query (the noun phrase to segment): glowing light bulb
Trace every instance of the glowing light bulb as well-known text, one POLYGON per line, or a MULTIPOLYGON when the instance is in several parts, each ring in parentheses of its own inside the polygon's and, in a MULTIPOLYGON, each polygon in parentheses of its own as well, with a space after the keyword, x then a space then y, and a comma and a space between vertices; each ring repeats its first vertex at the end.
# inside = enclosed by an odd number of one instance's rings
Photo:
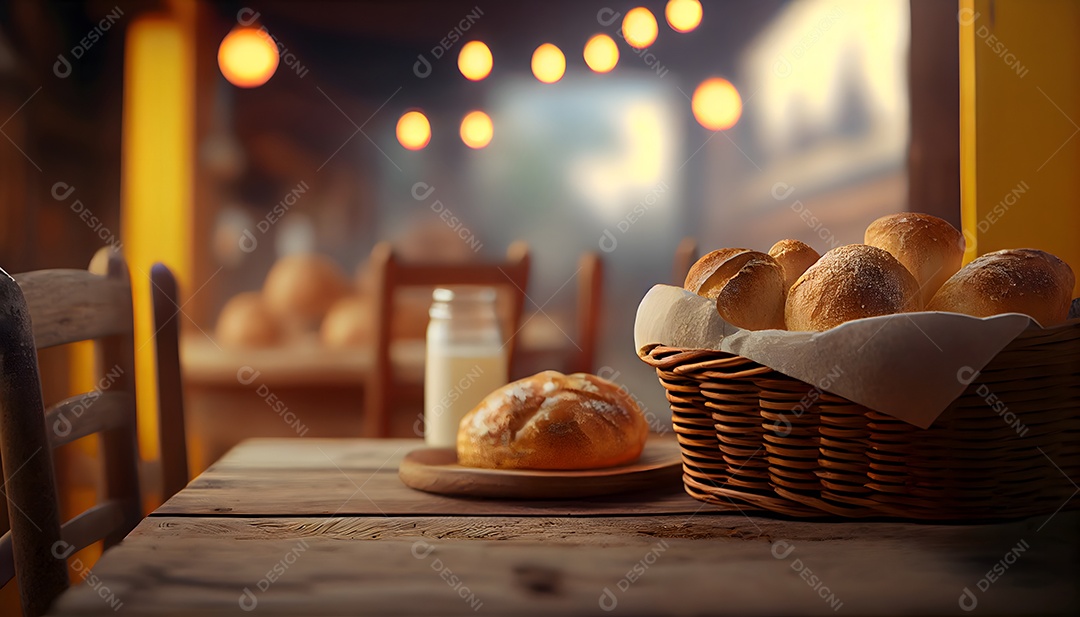
POLYGON ((595 73, 606 73, 610 71, 617 65, 619 58, 618 48, 614 40, 606 34, 598 34, 589 39, 585 46, 583 55, 586 63, 595 73))
POLYGON ((637 7, 627 12, 622 23, 622 35, 628 44, 639 49, 647 47, 655 42, 658 34, 658 24, 652 12, 643 7, 637 7))
POLYGON ((493 64, 493 59, 491 51, 485 43, 478 41, 470 41, 463 46, 459 54, 458 65, 460 72, 468 79, 472 81, 479 81, 485 78, 490 74, 493 64))
POLYGON ((223 76, 233 85, 244 88, 253 88, 263 85, 273 76, 280 61, 276 45, 268 35, 258 29, 250 27, 238 27, 229 32, 220 44, 218 54, 218 63, 223 76))
POLYGON ((419 111, 410 111, 401 116, 397 124, 396 133, 399 143, 408 150, 420 150, 427 146, 431 137, 431 128, 427 117, 419 111))
POLYGON ((702 6, 698 0, 669 0, 665 9, 665 17, 670 27, 677 32, 684 33, 692 31, 698 27, 701 22, 702 16, 702 6))
POLYGON ((466 115, 462 121, 460 129, 461 140, 472 149, 480 149, 486 147, 491 141, 493 137, 493 124, 491 118, 485 113, 481 111, 473 111, 466 115))
POLYGON ((565 72, 565 57, 561 50, 553 44, 545 43, 535 50, 532 57, 531 66, 534 76, 540 81, 548 84, 557 82, 562 78, 565 72))
POLYGON ((705 128, 713 131, 726 130, 734 126, 740 118, 742 110, 742 101, 737 89, 728 80, 716 77, 708 79, 701 83, 694 92, 692 99, 692 110, 696 120, 705 128))

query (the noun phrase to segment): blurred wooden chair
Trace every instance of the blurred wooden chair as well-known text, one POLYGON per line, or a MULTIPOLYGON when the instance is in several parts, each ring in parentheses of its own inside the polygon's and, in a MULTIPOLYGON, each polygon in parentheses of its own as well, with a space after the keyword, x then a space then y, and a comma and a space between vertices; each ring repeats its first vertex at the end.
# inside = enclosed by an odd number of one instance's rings
POLYGON ((567 364, 567 373, 577 372, 592 373, 595 366, 601 326, 599 322, 602 308, 604 266, 601 256, 595 252, 589 252, 582 255, 579 261, 578 279, 576 345, 567 364))
POLYGON ((158 429, 162 487, 162 502, 166 501, 186 486, 189 480, 189 470, 185 424, 183 393, 179 352, 179 327, 181 315, 177 282, 172 272, 163 264, 155 262, 150 273, 155 352, 157 372, 158 429))
POLYGON ((682 287, 690 269, 696 262, 699 256, 698 245, 695 239, 691 237, 684 237, 677 246, 674 257, 672 277, 673 285, 682 287))
POLYGON ((389 437, 392 410, 404 402, 422 401, 422 383, 402 383, 395 378, 391 355, 391 350, 395 295, 401 288, 458 285, 482 285, 504 289, 511 297, 508 323, 503 325, 508 340, 506 348, 512 372, 516 354, 516 331, 520 327, 531 260, 527 244, 515 241, 508 249, 506 261, 501 263, 479 262, 446 264, 442 263, 403 263, 398 259, 389 243, 380 243, 373 250, 371 259, 374 272, 374 361, 365 393, 365 435, 371 437, 389 437))
MULTIPOLYGON (((120 255, 106 248, 96 254, 88 271, 63 269, 29 272, 12 277, 0 270, 0 448, 3 473, 8 528, 0 541, 0 587, 17 577, 24 615, 39 616, 68 585, 67 557, 101 539, 107 548, 121 541, 142 519, 136 421, 132 293, 128 269, 120 255), (100 432, 104 500, 62 525, 52 453, 57 447, 100 432), (86 340, 94 340, 99 389, 68 398, 44 410, 36 350, 86 340)), ((169 323, 164 316, 177 313, 175 278, 159 263, 152 271, 161 412, 164 499, 187 483, 176 318, 169 323)))

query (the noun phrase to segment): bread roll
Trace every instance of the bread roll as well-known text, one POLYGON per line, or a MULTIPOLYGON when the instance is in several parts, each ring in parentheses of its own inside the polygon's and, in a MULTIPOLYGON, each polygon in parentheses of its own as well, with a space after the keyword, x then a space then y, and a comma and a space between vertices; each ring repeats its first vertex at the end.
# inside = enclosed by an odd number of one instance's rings
POLYGON ((722 249, 710 253, 697 262, 688 275, 686 289, 716 301, 717 311, 727 322, 747 330, 784 329, 784 307, 786 292, 783 269, 770 255, 746 249, 722 249))
POLYGON ((978 257, 946 281, 928 305, 927 310, 952 312, 981 317, 1013 312, 1029 315, 1045 328, 1059 324, 1067 319, 1076 277, 1068 264, 1050 253, 1034 249, 1013 249, 997 251, 978 257))
POLYGON ((789 289, 804 272, 820 258, 820 254, 810 246, 798 240, 786 239, 778 242, 771 247, 768 252, 782 267, 784 274, 785 289, 789 289))
POLYGON ((218 318, 215 333, 216 338, 223 347, 246 348, 254 348, 274 346, 280 343, 282 338, 282 328, 275 316, 268 310, 262 297, 258 292, 244 292, 233 297, 225 304, 218 318))
POLYGON ((348 283, 344 273, 338 264, 326 256, 317 254, 295 254, 280 258, 269 271, 264 285, 263 292, 268 308, 281 319, 301 322, 306 326, 314 326, 323 317, 330 307, 348 292, 348 283))
POLYGON ((604 468, 631 463, 641 455, 648 433, 648 426, 640 409, 633 399, 614 383, 592 375, 580 373, 564 375, 556 371, 546 371, 509 384, 493 392, 462 419, 457 436, 458 464, 471 467, 509 469, 568 470, 604 468))
POLYGON ((848 321, 862 318, 920 310, 918 284, 904 266, 885 250, 865 245, 846 245, 829 251, 803 274, 789 291, 786 306, 786 321, 789 331, 824 331, 848 321))
POLYGON ((920 304, 925 306, 945 281, 960 269, 965 248, 964 236, 947 221, 931 215, 916 213, 900 213, 882 217, 873 222, 866 230, 864 238, 865 244, 886 250, 908 269, 920 286, 920 304))
POLYGON ((357 296, 346 296, 334 304, 327 313, 320 327, 320 341, 328 347, 337 348, 360 347, 372 344, 374 337, 374 316, 371 304, 366 298, 357 296))
POLYGON ((710 282, 709 280, 721 264, 734 255, 749 251, 749 249, 739 248, 723 248, 709 253, 700 258, 690 269, 684 283, 684 289, 713 300, 719 292, 720 286, 710 282))

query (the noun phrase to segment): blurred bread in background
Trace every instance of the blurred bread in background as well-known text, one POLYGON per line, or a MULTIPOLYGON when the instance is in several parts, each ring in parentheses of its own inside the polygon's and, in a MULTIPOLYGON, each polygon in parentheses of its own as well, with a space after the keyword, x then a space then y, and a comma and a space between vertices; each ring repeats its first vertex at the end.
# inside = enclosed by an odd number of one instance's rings
POLYGON ((328 347, 335 348, 361 347, 370 343, 373 339, 374 315, 370 302, 365 298, 354 295, 349 295, 338 300, 329 310, 324 318, 320 327, 320 341, 328 347))
POLYGON ((865 232, 864 241, 866 245, 873 246, 887 251, 909 270, 918 283, 920 288, 920 303, 925 307, 941 285, 960 269, 965 248, 965 241, 962 233, 946 221, 932 215, 905 212, 881 217, 869 225, 865 232))
POLYGON ((316 326, 333 304, 349 292, 349 285, 345 274, 337 263, 325 255, 309 253, 290 255, 280 258, 269 271, 262 291, 268 308, 291 329, 310 329, 316 326))
POLYGON ((778 242, 771 247, 768 252, 783 268, 785 289, 789 289, 806 270, 820 258, 820 254, 810 246, 798 240, 786 239, 778 242))
POLYGON ((231 298, 222 309, 217 322, 215 333, 218 343, 225 347, 248 348, 256 348, 273 346, 282 342, 283 332, 279 319, 269 310, 260 292, 243 292, 231 298))
POLYGON ((1022 313, 1032 317, 1044 327, 1060 324, 1067 319, 1076 278, 1069 265, 1052 254, 1036 249, 1008 249, 981 255, 948 279, 927 306, 927 310, 954 312, 980 317, 985 317, 1003 313, 1022 313))
POLYGON ((920 310, 918 283, 908 270, 895 258, 885 250, 867 245, 845 245, 829 251, 804 273, 789 291, 786 303, 786 324, 790 331, 824 331, 850 320, 920 310))

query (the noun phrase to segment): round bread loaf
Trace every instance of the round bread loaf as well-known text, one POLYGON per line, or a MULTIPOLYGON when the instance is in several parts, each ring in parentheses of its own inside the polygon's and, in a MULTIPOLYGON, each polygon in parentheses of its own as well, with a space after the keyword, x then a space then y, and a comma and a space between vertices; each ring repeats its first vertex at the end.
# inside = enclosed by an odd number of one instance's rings
POLYGON ((857 244, 838 247, 826 253, 798 279, 788 293, 786 308, 786 321, 788 329, 794 331, 824 331, 850 320, 919 310, 918 285, 910 272, 886 251, 879 248, 857 244))
POLYGON ((616 384, 593 375, 580 373, 568 375, 549 370, 509 384, 492 392, 475 408, 464 416, 460 424, 457 439, 458 464, 470 467, 508 469, 567 470, 604 468, 631 463, 641 455, 648 433, 648 426, 637 403, 616 384))
POLYGON ((327 313, 320 326, 320 339, 323 344, 332 348, 362 347, 366 345, 371 345, 374 338, 374 318, 371 302, 365 297, 351 295, 343 298, 334 304, 327 313))
POLYGON ((282 327, 274 315, 268 310, 262 297, 258 292, 243 292, 229 299, 219 315, 215 331, 215 337, 222 346, 237 348, 254 348, 278 345, 282 339, 282 327))
POLYGON ((711 252, 701 257, 690 269, 684 283, 684 289, 710 299, 715 299, 722 286, 710 280, 719 266, 734 255, 749 251, 749 249, 741 248, 723 248, 711 252))
POLYGON ((1052 254, 1036 249, 1010 249, 986 254, 975 259, 946 281, 927 306, 927 310, 952 312, 981 317, 1013 312, 1029 315, 1046 328, 1066 321, 1076 278, 1069 265, 1052 254))
POLYGON ((784 273, 785 289, 789 289, 804 272, 820 258, 820 254, 810 246, 798 240, 786 239, 778 242, 769 249, 768 254, 773 257, 782 268, 784 273))
POLYGON ((964 236, 947 221, 931 215, 916 213, 899 213, 882 217, 870 224, 865 233, 864 240, 865 244, 886 250, 908 269, 920 286, 920 305, 925 306, 944 282, 960 269, 965 248, 964 236))
POLYGON ((295 254, 280 258, 270 270, 264 284, 263 292, 268 308, 280 318, 309 325, 316 324, 336 301, 348 293, 348 284, 346 276, 338 264, 325 255, 315 254, 295 254))

